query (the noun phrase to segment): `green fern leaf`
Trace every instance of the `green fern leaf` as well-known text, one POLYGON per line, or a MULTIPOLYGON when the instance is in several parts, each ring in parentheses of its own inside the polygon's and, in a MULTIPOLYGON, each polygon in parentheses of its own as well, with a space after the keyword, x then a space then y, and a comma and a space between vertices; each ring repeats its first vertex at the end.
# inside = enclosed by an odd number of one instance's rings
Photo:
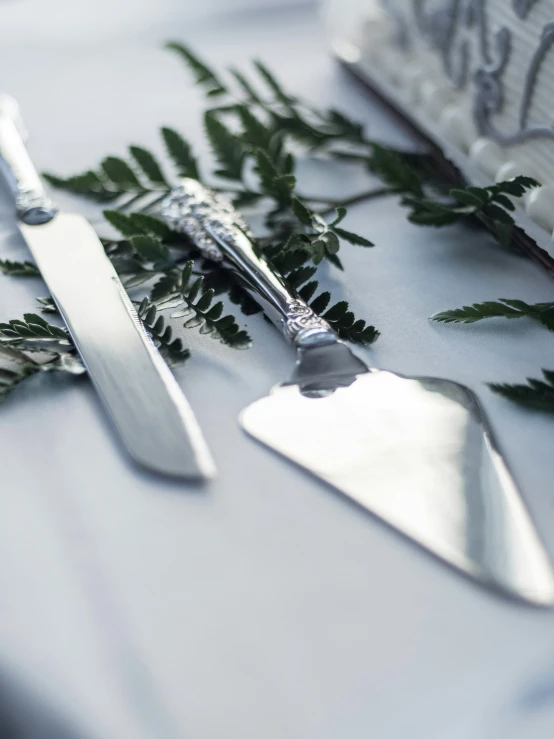
POLYGON ((126 191, 144 190, 144 189, 131 167, 122 158, 111 156, 104 159, 101 165, 104 175, 113 183, 126 191))
POLYGON ((232 67, 229 71, 233 76, 246 95, 248 101, 260 104, 263 102, 260 97, 243 74, 238 70, 232 67))
POLYGON ((517 300, 500 299, 499 301, 486 301, 457 309, 440 312, 431 317, 434 321, 446 323, 472 323, 487 319, 501 317, 512 319, 529 317, 540 321, 551 330, 554 330, 554 303, 545 303, 529 304, 523 301, 517 300))
POLYGON ((274 198, 277 202, 279 207, 283 208, 291 204, 292 193, 296 184, 296 180, 294 176, 289 174, 280 174, 275 165, 266 152, 261 149, 257 149, 256 154, 256 169, 260 178, 260 183, 264 193, 274 198))
POLYGON ((545 381, 529 378, 527 380, 527 384, 505 384, 491 383, 489 386, 494 392, 501 395, 511 401, 523 406, 533 409, 554 413, 554 371, 543 370, 545 381))
POLYGON ((130 237, 130 243, 142 259, 164 268, 168 266, 174 266, 174 262, 171 257, 168 247, 158 239, 148 235, 143 234, 130 237))
POLYGON ((177 236, 167 225, 165 222, 154 216, 138 212, 133 212, 128 215, 132 225, 136 229, 134 234, 142 233, 151 235, 163 241, 174 241, 177 236))
POLYGON ((235 136, 217 116, 208 111, 205 115, 204 119, 206 132, 216 159, 221 166, 221 168, 215 172, 218 176, 230 179, 241 180, 245 156, 244 146, 239 137, 235 136))
POLYGON ((189 350, 183 347, 181 339, 173 339, 171 327, 167 326, 164 318, 158 315, 156 307, 145 298, 138 308, 138 315, 149 330, 162 356, 172 363, 181 363, 187 359, 190 355, 189 350))
POLYGON ((152 184, 168 188, 169 186, 163 173, 160 165, 152 153, 143 147, 135 146, 130 146, 129 149, 131 155, 138 166, 146 177, 152 184))
POLYGON ((20 262, 16 262, 8 260, 0 260, 0 270, 3 274, 11 276, 36 277, 40 276, 40 273, 36 265, 28 261, 20 262))
POLYGON ((259 60, 255 60, 254 65, 265 82, 274 95, 276 100, 288 107, 295 103, 296 99, 285 92, 273 73, 269 70, 267 66, 259 60))
POLYGON ((361 236, 351 232, 345 230, 336 226, 333 226, 333 230, 339 237, 352 244, 365 247, 373 247, 374 245, 372 242, 361 236))
POLYGON ((38 314, 26 313, 23 320, 18 319, 12 320, 7 323, 0 323, 0 345, 16 347, 27 352, 33 352, 38 351, 50 353, 56 353, 74 351, 74 347, 66 330, 48 322, 38 314))
POLYGON ((96 173, 92 171, 88 171, 82 174, 64 178, 48 173, 43 174, 44 179, 50 184, 58 189, 101 202, 112 200, 121 194, 121 190, 108 183, 96 173))
POLYGON ((177 169, 179 176, 184 177, 189 177, 193 179, 200 179, 197 161, 193 155, 189 143, 176 131, 167 127, 161 129, 162 135, 167 151, 177 169))
POLYGON ((227 92, 226 87, 222 84, 213 71, 206 66, 190 49, 179 42, 169 42, 164 46, 168 49, 177 53, 185 63, 193 74, 195 78, 196 83, 204 88, 208 96, 218 96, 227 92))
POLYGON ((106 220, 118 231, 124 236, 133 236, 143 232, 141 229, 137 229, 137 226, 134 224, 129 216, 124 214, 119 211, 111 210, 104 210, 103 214, 106 220))

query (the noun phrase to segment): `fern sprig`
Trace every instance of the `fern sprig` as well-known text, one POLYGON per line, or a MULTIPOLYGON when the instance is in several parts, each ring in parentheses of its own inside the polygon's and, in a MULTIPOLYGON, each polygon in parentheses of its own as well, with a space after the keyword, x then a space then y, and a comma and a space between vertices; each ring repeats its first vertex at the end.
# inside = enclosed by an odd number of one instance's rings
POLYGON ((213 71, 204 63, 183 44, 176 41, 172 41, 165 44, 166 48, 178 54, 193 74, 198 85, 202 86, 205 90, 207 95, 211 97, 221 95, 227 92, 226 88, 213 71))
POLYGON ((204 117, 204 123, 206 134, 210 142, 212 150, 220 167, 213 172, 216 176, 228 179, 241 181, 246 157, 246 149, 241 139, 230 130, 217 114, 211 111, 207 111, 204 117))
POLYGON ((495 392, 501 395, 509 400, 518 404, 532 409, 554 413, 554 371, 542 369, 544 380, 528 378, 526 384, 507 384, 492 383, 488 386, 495 392))
MULTIPOLYGON (((337 333, 341 339, 354 343, 367 346, 373 343, 380 335, 378 330, 373 326, 369 325, 362 319, 356 318, 347 301, 344 300, 331 304, 331 294, 327 291, 321 292, 314 297, 319 288, 318 282, 312 279, 316 272, 316 268, 306 265, 307 255, 300 253, 298 256, 305 261, 294 268, 285 277, 286 281, 292 288, 297 289, 299 294, 310 306, 315 312, 326 320, 337 333)), ((288 262, 288 255, 280 255, 277 262, 283 265, 288 262)))
POLYGON ((223 315, 224 307, 221 301, 214 303, 215 289, 205 287, 203 276, 194 277, 194 260, 189 260, 182 271, 176 291, 160 299, 154 307, 158 310, 181 308, 171 314, 171 319, 187 318, 184 324, 185 328, 199 328, 200 332, 209 335, 223 343, 238 349, 248 348, 251 344, 251 339, 246 330, 241 330, 235 319, 231 314, 223 315))
POLYGON ((521 198, 528 190, 539 186, 538 182, 530 177, 518 176, 511 180, 483 188, 473 187, 450 189, 448 199, 433 199, 420 195, 404 195, 402 203, 409 208, 409 220, 416 225, 435 226, 451 225, 467 217, 479 218, 489 226, 501 244, 510 245, 515 223, 512 213, 516 207, 510 198, 521 198))
POLYGON ((85 370, 66 331, 50 324, 35 314, 26 314, 23 320, 13 320, 6 324, 0 324, 0 358, 2 362, 0 369, 0 401, 3 400, 28 378, 40 372, 60 370, 75 375, 83 374, 85 370))
POLYGON ((144 298, 137 310, 139 316, 149 331, 159 351, 170 364, 181 363, 190 357, 190 351, 184 347, 181 338, 173 338, 172 328, 167 324, 165 318, 158 314, 158 310, 157 306, 151 303, 148 298, 144 298))
POLYGON ((174 129, 164 126, 161 130, 162 137, 168 154, 177 172, 178 176, 183 177, 189 177, 195 179, 200 179, 198 164, 196 157, 193 155, 190 144, 174 129))
POLYGON ((0 345, 18 348, 27 352, 35 351, 61 353, 67 351, 74 351, 73 345, 66 330, 48 322, 39 315, 32 313, 25 313, 23 320, 17 319, 12 320, 7 323, 0 323, 0 345))
POLYGON ((501 298, 497 301, 486 301, 457 309, 444 311, 434 314, 431 318, 437 322, 448 323, 473 323, 487 319, 501 317, 509 319, 515 319, 525 317, 529 317, 539 321, 550 330, 554 332, 554 303, 543 303, 529 304, 521 300, 513 300, 501 298))
POLYGON ((18 262, 7 260, 0 260, 0 270, 3 274, 11 276, 32 277, 39 277, 40 273, 36 265, 28 261, 18 262))

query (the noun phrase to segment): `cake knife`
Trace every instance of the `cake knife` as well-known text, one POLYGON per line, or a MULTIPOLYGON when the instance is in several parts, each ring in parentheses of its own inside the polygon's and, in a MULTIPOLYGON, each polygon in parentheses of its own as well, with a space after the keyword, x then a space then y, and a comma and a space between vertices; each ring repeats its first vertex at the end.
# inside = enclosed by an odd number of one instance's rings
POLYGON ((297 350, 297 363, 290 380, 274 388, 269 396, 255 402, 243 411, 239 421, 249 434, 317 476, 455 568, 501 594, 536 605, 551 605, 554 601, 553 569, 534 525, 499 450, 478 401, 469 389, 452 381, 429 378, 407 378, 392 372, 368 368, 337 336, 330 326, 293 292, 258 253, 246 225, 227 200, 188 178, 163 203, 162 214, 171 227, 189 234, 205 254, 228 268, 297 350))
POLYGON ((133 459, 150 470, 172 476, 199 479, 212 476, 215 466, 194 415, 177 382, 145 330, 93 228, 82 215, 58 213, 47 195, 25 147, 23 130, 16 102, 8 95, 0 98, 0 166, 15 199, 20 230, 48 287, 93 382, 125 446, 133 459))

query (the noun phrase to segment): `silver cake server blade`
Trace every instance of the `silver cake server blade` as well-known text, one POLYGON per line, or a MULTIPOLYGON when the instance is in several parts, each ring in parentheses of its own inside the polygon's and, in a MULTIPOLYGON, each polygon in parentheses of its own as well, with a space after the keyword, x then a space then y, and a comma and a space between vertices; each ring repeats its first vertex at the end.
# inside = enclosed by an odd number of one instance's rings
POLYGON ((92 380, 126 448, 134 460, 150 470, 172 476, 196 479, 211 477, 215 470, 210 454, 192 410, 174 377, 145 330, 94 230, 85 218, 76 214, 58 213, 47 196, 24 145, 15 101, 7 95, 0 98, 0 167, 15 197, 21 232, 49 289, 92 380))
POLYGON ((537 605, 551 605, 554 601, 554 579, 551 563, 474 394, 464 386, 442 379, 403 377, 395 373, 368 368, 297 294, 292 294, 283 281, 257 253, 249 230, 228 201, 188 178, 163 203, 162 214, 173 228, 187 232, 207 257, 218 260, 229 269, 297 349, 297 363, 291 379, 273 389, 269 396, 257 401, 241 412, 241 424, 252 436, 314 474, 458 570, 502 594, 537 605))

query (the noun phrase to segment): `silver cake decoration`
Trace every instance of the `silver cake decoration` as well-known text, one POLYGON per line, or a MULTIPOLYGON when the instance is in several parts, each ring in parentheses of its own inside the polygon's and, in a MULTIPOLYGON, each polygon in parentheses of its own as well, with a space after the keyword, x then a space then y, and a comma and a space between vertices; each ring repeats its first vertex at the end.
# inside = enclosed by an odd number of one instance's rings
MULTIPOLYGON (((514 31, 504 26, 498 27, 490 16, 486 0, 382 0, 396 27, 395 44, 405 51, 411 40, 406 38, 406 29, 411 27, 411 33, 417 33, 440 57, 445 74, 455 88, 473 87, 473 114, 479 133, 504 146, 523 143, 538 138, 554 138, 554 126, 549 119, 541 124, 529 122, 529 115, 538 78, 546 62, 548 53, 554 45, 554 19, 545 25, 534 49, 527 60, 517 119, 518 129, 505 131, 495 121, 495 115, 503 111, 505 102, 504 77, 511 55, 514 31), (470 63, 468 34, 477 38, 478 59, 470 63), (409 21, 415 17, 415 28, 409 21)), ((525 21, 538 0, 512 0, 510 6, 518 22, 525 21)))

